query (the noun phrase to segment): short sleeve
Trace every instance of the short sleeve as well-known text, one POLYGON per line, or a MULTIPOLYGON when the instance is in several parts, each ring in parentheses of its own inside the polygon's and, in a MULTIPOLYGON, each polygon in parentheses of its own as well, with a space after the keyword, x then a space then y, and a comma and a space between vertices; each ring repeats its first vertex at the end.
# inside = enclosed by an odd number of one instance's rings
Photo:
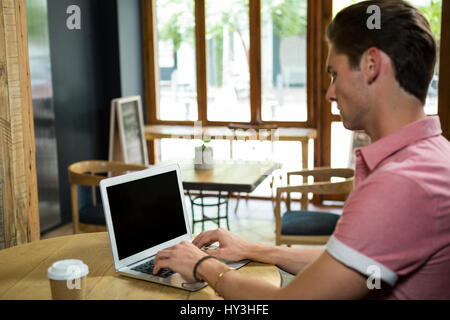
POLYGON ((433 198, 421 187, 419 183, 407 177, 393 173, 385 172, 370 176, 357 187, 348 198, 344 207, 343 214, 339 220, 334 233, 327 244, 327 250, 335 259, 365 275, 371 275, 372 266, 379 267, 381 279, 393 286, 396 282, 399 276, 409 274, 421 266, 432 255, 434 229, 432 213, 435 211, 433 198))

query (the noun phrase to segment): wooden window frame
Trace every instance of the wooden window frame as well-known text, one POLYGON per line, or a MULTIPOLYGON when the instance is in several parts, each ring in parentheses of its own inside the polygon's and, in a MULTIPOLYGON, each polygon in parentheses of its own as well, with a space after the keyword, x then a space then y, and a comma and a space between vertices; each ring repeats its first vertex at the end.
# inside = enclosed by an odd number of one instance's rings
MULTIPOLYGON (((197 92, 198 119, 205 126, 223 126, 230 123, 256 126, 264 124, 282 127, 295 127, 316 128, 316 120, 312 100, 307 98, 307 110, 308 118, 306 122, 266 121, 262 121, 261 111, 262 107, 261 38, 261 0, 249 0, 250 60, 250 105, 251 117, 250 122, 230 122, 208 121, 207 116, 207 75, 205 29, 205 0, 195 0, 195 18, 196 22, 195 29, 196 58, 197 92)), ((175 121, 158 119, 158 86, 157 44, 156 11, 156 0, 141 0, 143 32, 144 67, 146 110, 147 117, 146 124, 185 125, 194 125, 194 121, 175 121)), ((310 86, 310 62, 314 57, 311 50, 307 50, 307 91, 310 86)), ((308 8, 314 5, 316 1, 308 0, 308 8)), ((307 27, 307 42, 312 39, 308 35, 310 31, 307 27)))
MULTIPOLYGON (((251 120, 249 124, 257 125, 262 123, 270 125, 275 124, 280 127, 304 127, 317 129, 317 136, 314 149, 314 166, 331 166, 331 122, 341 122, 340 116, 331 114, 331 104, 325 98, 329 83, 329 77, 325 69, 328 52, 328 46, 325 35, 326 28, 332 18, 332 0, 308 0, 307 9, 307 101, 308 122, 262 122, 261 115, 261 39, 260 35, 261 17, 261 0, 249 0, 250 34, 250 72, 251 120)), ((142 0, 143 37, 145 86, 147 124, 194 125, 194 121, 171 121, 159 120, 156 113, 158 102, 157 92, 158 80, 156 58, 156 30, 154 26, 155 18, 155 0, 142 0)), ((450 85, 450 30, 450 1, 442 1, 442 15, 439 82, 438 103, 438 114, 440 118, 444 136, 450 140, 450 90, 446 90, 450 85)), ((213 122, 207 120, 206 46, 205 39, 205 0, 196 0, 196 22, 196 37, 198 118, 205 126, 222 126, 228 124, 223 122, 213 122)), ((149 142, 150 149, 154 142, 149 142)))

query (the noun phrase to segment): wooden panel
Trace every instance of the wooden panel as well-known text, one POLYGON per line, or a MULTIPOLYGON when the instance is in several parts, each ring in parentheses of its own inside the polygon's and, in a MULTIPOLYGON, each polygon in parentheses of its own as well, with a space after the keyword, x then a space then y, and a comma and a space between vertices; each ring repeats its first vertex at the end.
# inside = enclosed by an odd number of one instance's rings
POLYGON ((158 69, 156 60, 157 54, 157 50, 156 35, 157 31, 155 21, 156 21, 155 2, 157 0, 142 0, 141 5, 143 33, 143 60, 145 84, 146 112, 147 116, 146 123, 149 123, 157 119, 158 101, 158 69))
POLYGON ((35 157, 34 128, 29 65, 25 0, 15 0, 13 1, 1 1, 0 8, 0 99, 0 168, 1 175, 0 182, 0 249, 40 239, 40 235, 35 157))
MULTIPOLYGON (((157 53, 155 18, 155 0, 141 0, 142 27, 143 45, 143 60, 145 85, 144 85, 146 112, 145 124, 157 122, 158 100, 158 93, 157 89, 158 83, 158 71, 156 59, 157 53)), ((158 141, 148 141, 147 144, 148 155, 150 164, 155 164, 158 156, 157 157, 158 141)))
POLYGON ((207 81, 206 50, 205 27, 206 22, 205 19, 205 0, 196 0, 195 3, 195 29, 196 57, 196 69, 197 89, 198 119, 205 125, 207 121, 207 81))
POLYGON ((261 115, 261 42, 261 0, 249 0, 249 14, 250 44, 249 60, 250 78, 250 95, 251 117, 251 123, 257 124, 262 122, 261 115))
POLYGON ((439 88, 438 89, 439 100, 438 105, 438 112, 441 122, 443 134, 450 141, 450 92, 449 88, 450 86, 450 1, 442 1, 442 16, 440 52, 439 88))
POLYGON ((330 166, 331 162, 331 123, 333 117, 331 113, 331 103, 326 100, 326 93, 329 83, 329 77, 326 71, 326 62, 328 54, 328 46, 325 34, 326 34, 326 29, 332 18, 332 1, 328 0, 321 0, 318 14, 320 22, 318 26, 319 32, 317 40, 318 42, 318 56, 321 58, 316 62, 318 63, 317 70, 319 72, 320 78, 318 85, 320 89, 318 94, 320 108, 319 115, 320 123, 319 136, 320 144, 318 150, 319 166, 330 166))
POLYGON ((314 121, 314 125, 317 129, 318 136, 315 142, 314 166, 328 166, 330 162, 331 138, 331 106, 325 97, 329 79, 326 72, 325 67, 328 51, 328 46, 325 35, 327 25, 331 22, 331 16, 332 4, 330 0, 321 0, 319 1, 309 1, 308 6, 308 27, 307 32, 308 46, 307 51, 308 57, 307 84, 307 97, 308 105, 311 109, 311 114, 314 121))

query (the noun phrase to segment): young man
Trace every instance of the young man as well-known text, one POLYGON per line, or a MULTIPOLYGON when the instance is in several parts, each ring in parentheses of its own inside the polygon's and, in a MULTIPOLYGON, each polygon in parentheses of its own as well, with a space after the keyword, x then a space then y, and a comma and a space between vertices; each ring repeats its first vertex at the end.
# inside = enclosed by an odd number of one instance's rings
POLYGON ((164 266, 179 272, 187 278, 206 280, 223 298, 238 299, 354 299, 365 298, 420 299, 450 299, 450 143, 442 136, 438 117, 426 117, 423 108, 429 84, 432 78, 436 59, 436 44, 428 23, 422 14, 403 0, 363 1, 342 10, 328 27, 327 34, 330 46, 327 67, 332 79, 327 94, 328 100, 337 102, 344 126, 351 130, 364 130, 371 138, 372 144, 356 151, 355 189, 347 200, 335 231, 325 249, 304 249, 268 246, 249 242, 221 229, 202 233, 191 243, 184 243, 161 251, 157 254, 155 273, 164 266), (285 288, 278 288, 232 271, 216 259, 205 258, 208 254, 231 260, 250 259, 278 265, 282 269, 297 275, 285 288), (371 4, 380 7, 381 29, 367 28, 367 9, 371 4), (221 244, 219 250, 205 252, 198 249, 217 241, 221 244), (368 286, 370 276, 380 277, 380 286, 368 286))

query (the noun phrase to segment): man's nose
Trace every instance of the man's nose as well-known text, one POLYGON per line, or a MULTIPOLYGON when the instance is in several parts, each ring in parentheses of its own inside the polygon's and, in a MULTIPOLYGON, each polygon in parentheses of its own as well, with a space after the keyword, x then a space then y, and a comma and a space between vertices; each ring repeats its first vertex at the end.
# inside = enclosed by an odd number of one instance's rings
POLYGON ((336 100, 335 91, 335 87, 333 83, 330 83, 330 84, 327 91, 326 95, 326 99, 330 102, 335 102, 336 100))

